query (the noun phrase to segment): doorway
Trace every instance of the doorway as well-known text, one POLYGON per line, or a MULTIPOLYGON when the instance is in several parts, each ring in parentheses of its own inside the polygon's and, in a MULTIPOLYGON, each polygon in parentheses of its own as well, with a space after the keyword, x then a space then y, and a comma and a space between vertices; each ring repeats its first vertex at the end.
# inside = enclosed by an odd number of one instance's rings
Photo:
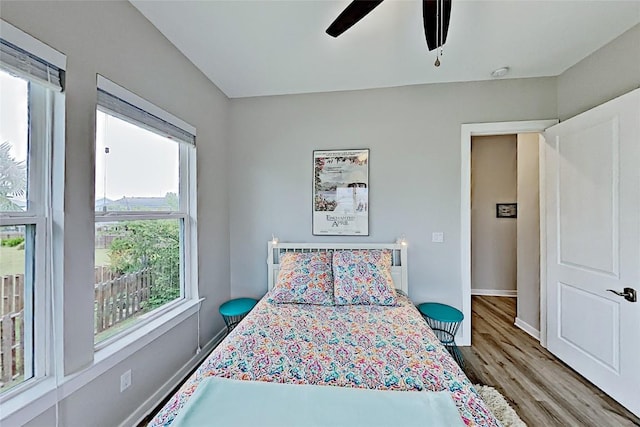
MULTIPOLYGON (((491 123, 463 124, 461 128, 461 275, 464 319, 459 340, 460 345, 466 346, 471 345, 471 140, 472 136, 501 135, 528 133, 541 133, 547 128, 557 123, 557 120, 540 120, 538 121, 506 122, 491 123)), ((541 345, 546 346, 546 310, 545 303, 540 303, 540 310, 540 337, 541 345)), ((541 301, 546 301, 543 287, 540 296, 541 301)), ((541 255, 541 262, 544 266, 544 257, 541 255)), ((541 236, 544 227, 541 223, 541 236)), ((540 168, 544 168, 544 164, 540 163, 540 168)))
POLYGON ((501 135, 472 136, 471 155, 471 266, 472 280, 471 287, 472 295, 511 297, 517 297, 517 253, 518 191, 518 136, 513 134, 501 135))
POLYGON ((539 341, 540 317, 540 258, 539 157, 539 146, 541 135, 536 133, 472 136, 471 159, 471 276, 471 295, 477 295, 516 298, 517 311, 511 322, 539 341))

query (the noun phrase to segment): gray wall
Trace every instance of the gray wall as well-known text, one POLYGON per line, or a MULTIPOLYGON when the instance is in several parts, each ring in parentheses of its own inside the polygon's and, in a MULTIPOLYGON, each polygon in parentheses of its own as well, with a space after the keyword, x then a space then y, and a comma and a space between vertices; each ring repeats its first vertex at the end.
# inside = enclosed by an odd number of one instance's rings
POLYGON ((517 318, 536 330, 540 331, 540 225, 539 178, 539 134, 518 134, 517 139, 517 146, 518 156, 517 160, 518 176, 517 182, 518 204, 517 237, 517 318))
POLYGON ((475 290, 493 291, 512 291, 500 293, 515 295, 516 283, 517 248, 516 241, 517 218, 496 218, 496 203, 517 203, 517 188, 518 180, 517 161, 518 157, 516 135, 500 135, 498 136, 472 136, 471 155, 471 283, 472 294, 475 290))
POLYGON ((640 86, 640 23, 614 40, 570 68, 558 77, 558 116, 560 120, 564 120, 626 93, 640 86))
MULTIPOLYGON (((67 55, 66 94, 66 130, 64 224, 66 232, 64 242, 64 332, 63 341, 65 374, 71 374, 93 363, 93 288, 86 285, 93 283, 94 213, 94 149, 96 90, 96 72, 101 74, 198 128, 198 218, 200 294, 207 299, 202 303, 201 342, 206 344, 223 325, 217 310, 218 305, 229 296, 229 222, 227 167, 229 100, 136 10, 127 2, 60 2, 2 1, 1 18, 67 55)), ((60 425, 117 425, 193 356, 196 345, 196 319, 194 315, 123 362, 62 401, 60 425), (133 386, 123 394, 118 391, 119 377, 126 367, 133 370, 133 386)), ((41 425, 55 425, 49 411, 33 421, 41 425)))
POLYGON ((317 149, 370 148, 370 237, 358 237, 359 241, 390 242, 405 233, 409 246, 409 276, 411 297, 417 302, 433 300, 462 307, 460 267, 460 143, 462 123, 556 118, 556 87, 554 78, 542 78, 453 84, 426 85, 374 90, 238 99, 231 100, 230 194, 231 262, 232 295, 237 296, 260 296, 266 292, 266 243, 273 233, 283 241, 352 242, 353 238, 312 237, 311 229, 312 150, 317 149), (445 243, 431 243, 432 231, 444 231, 445 243))

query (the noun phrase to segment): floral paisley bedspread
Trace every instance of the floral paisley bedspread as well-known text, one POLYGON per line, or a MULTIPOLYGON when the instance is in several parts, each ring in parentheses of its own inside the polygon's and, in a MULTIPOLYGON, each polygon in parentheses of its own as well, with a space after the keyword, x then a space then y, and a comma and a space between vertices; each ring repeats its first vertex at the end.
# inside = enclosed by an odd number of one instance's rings
POLYGON ((499 422, 492 415, 467 378, 439 341, 407 297, 399 295, 399 306, 328 306, 293 304, 272 304, 264 297, 252 311, 207 358, 153 419, 149 426, 169 426, 177 413, 194 392, 200 381, 207 376, 216 376, 236 379, 287 383, 327 385, 386 390, 429 391, 449 391, 464 422, 469 426, 500 426, 499 422))

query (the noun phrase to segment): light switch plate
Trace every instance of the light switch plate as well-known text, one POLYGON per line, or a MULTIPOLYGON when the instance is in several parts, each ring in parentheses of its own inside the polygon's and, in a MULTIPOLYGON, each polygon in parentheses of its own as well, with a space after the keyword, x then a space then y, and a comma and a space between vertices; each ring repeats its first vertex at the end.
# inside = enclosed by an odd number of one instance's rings
POLYGON ((444 241, 444 233, 442 232, 433 232, 432 235, 432 242, 437 243, 443 243, 444 241))

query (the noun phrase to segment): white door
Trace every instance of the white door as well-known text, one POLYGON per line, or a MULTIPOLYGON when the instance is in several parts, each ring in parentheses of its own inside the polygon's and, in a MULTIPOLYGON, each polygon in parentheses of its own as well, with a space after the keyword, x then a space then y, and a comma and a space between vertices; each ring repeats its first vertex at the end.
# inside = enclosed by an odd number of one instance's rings
POLYGON ((636 415, 640 416, 640 302, 632 302, 609 291, 623 292, 625 287, 640 291, 640 88, 550 128, 546 132, 546 234, 547 265, 546 272, 547 294, 547 346, 550 351, 636 415))

